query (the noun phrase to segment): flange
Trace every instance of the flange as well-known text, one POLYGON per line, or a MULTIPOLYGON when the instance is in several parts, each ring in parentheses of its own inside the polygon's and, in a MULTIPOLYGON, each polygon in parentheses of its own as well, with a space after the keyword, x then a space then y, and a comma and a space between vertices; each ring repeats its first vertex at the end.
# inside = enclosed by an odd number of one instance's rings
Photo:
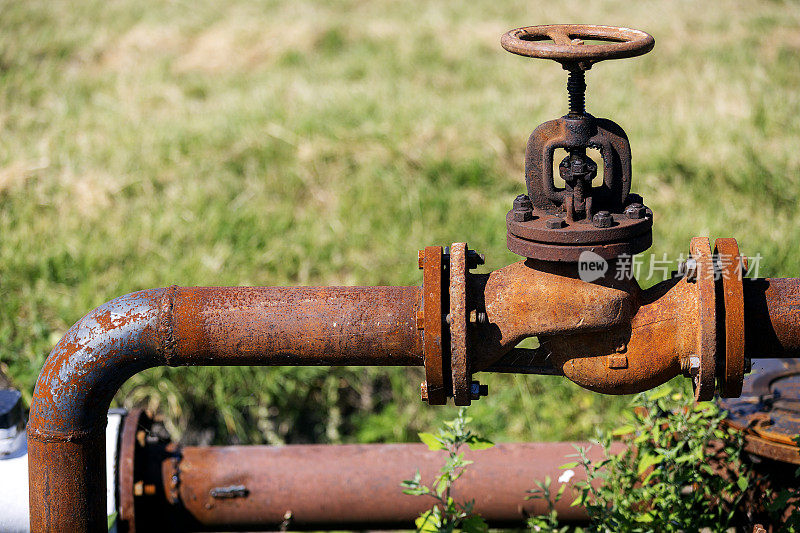
POLYGON ((431 405, 445 405, 448 394, 445 377, 449 377, 444 367, 449 367, 449 351, 445 345, 450 343, 447 335, 443 335, 444 310, 447 302, 445 298, 445 288, 449 288, 443 282, 443 274, 446 267, 443 261, 443 251, 441 246, 428 246, 419 254, 420 266, 423 270, 423 351, 426 380, 422 385, 421 397, 431 405))
POLYGON ((691 365, 692 376, 695 397, 696 401, 707 401, 713 398, 715 390, 715 379, 717 344, 716 295, 714 265, 709 240, 703 237, 693 237, 690 243, 690 254, 696 265, 696 282, 698 294, 698 319, 697 356, 699 360, 698 365, 691 365))
POLYGON ((717 270, 721 283, 724 311, 724 327, 722 331, 724 338, 725 359, 724 366, 719 377, 719 390, 721 396, 729 398, 738 397, 741 393, 745 367, 745 340, 744 333, 745 329, 743 279, 745 267, 743 260, 740 255, 737 242, 732 238, 720 238, 715 241, 714 254, 717 260, 717 270))

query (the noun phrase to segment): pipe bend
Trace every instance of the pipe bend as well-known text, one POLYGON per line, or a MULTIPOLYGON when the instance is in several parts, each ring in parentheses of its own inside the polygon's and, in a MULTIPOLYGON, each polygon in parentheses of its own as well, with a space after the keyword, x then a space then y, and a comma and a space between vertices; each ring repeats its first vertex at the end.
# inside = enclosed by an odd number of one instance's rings
POLYGON ((72 327, 51 351, 38 378, 34 391, 28 428, 29 437, 38 440, 68 440, 101 430, 105 425, 107 409, 115 393, 128 378, 146 368, 166 364, 165 339, 169 338, 172 289, 159 288, 136 292, 114 299, 88 313, 72 327))

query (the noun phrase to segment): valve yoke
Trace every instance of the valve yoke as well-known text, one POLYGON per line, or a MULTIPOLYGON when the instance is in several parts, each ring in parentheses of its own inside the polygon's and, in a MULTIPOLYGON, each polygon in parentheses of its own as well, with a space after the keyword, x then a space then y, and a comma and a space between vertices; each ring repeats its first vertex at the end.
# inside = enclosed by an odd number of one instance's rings
POLYGON ((646 33, 625 28, 578 25, 552 25, 521 28, 506 33, 501 41, 504 48, 514 54, 557 60, 568 73, 569 113, 563 117, 543 123, 534 130, 527 143, 525 166, 526 195, 518 195, 506 217, 508 249, 522 256, 546 261, 577 262, 582 252, 591 251, 606 259, 643 252, 652 244, 653 212, 643 205, 641 197, 630 193, 632 180, 630 143, 623 129, 613 121, 588 114, 585 109, 585 73, 597 61, 640 55, 652 49, 655 40, 646 33), (558 170, 565 187, 556 186, 553 167, 556 149, 564 149, 569 154, 559 163, 558 170), (602 160, 603 180, 596 184, 597 165, 586 153, 587 149, 597 149, 602 160), (609 42, 599 45, 586 45, 582 38, 600 39, 609 42), (555 44, 545 43, 550 38, 555 44))

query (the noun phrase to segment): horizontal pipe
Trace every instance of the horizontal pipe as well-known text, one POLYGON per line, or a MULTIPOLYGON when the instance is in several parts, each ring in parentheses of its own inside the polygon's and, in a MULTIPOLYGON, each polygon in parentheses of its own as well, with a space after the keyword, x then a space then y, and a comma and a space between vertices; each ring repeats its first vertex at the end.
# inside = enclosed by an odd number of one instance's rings
MULTIPOLYGON (((434 502, 431 497, 403 495, 400 482, 420 471, 423 482, 430 485, 447 457, 443 451, 433 452, 422 444, 391 444, 387 445, 325 445, 198 447, 183 447, 177 469, 180 502, 176 505, 150 512, 141 506, 137 512, 137 529, 145 530, 166 522, 183 531, 278 530, 282 526, 292 530, 360 528, 385 529, 413 527, 414 519, 434 502), (154 520, 149 526, 143 520, 154 520)), ((501 444, 487 450, 466 453, 466 458, 475 461, 454 485, 453 496, 457 502, 475 501, 475 511, 494 526, 522 526, 528 516, 548 513, 547 503, 540 499, 526 500, 527 491, 535 487, 535 482, 551 477, 553 497, 560 486, 558 478, 566 472, 558 467, 572 460, 576 444, 588 448, 588 443, 556 442, 501 444)), ((586 521, 585 508, 570 506, 575 496, 569 490, 556 505, 560 522, 586 521)), ((577 467, 569 481, 569 486, 586 479, 583 470, 577 467)), ((603 451, 596 445, 589 450, 590 459, 599 460, 603 451)), ((167 486, 174 469, 164 469, 167 486)))
POLYGON ((800 279, 794 278, 743 279, 745 322, 745 355, 749 358, 790 358, 800 356, 800 279))
POLYGON ((123 382, 140 370, 161 365, 422 365, 421 337, 415 326, 420 297, 419 287, 247 288, 172 288, 147 290, 120 297, 92 311, 71 328, 49 355, 35 387, 28 428, 31 519, 31 531, 81 532, 106 530, 105 501, 104 427, 109 403, 123 382))

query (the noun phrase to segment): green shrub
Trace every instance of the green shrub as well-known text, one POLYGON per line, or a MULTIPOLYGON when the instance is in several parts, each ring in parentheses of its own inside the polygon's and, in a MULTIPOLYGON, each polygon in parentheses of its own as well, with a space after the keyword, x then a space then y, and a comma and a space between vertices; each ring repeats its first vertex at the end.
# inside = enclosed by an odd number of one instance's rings
MULTIPOLYGON (((561 468, 583 468, 587 479, 575 484, 577 495, 572 504, 585 506, 591 521, 591 530, 601 532, 695 531, 707 527, 714 531, 724 530, 740 518, 738 505, 749 484, 750 469, 742 462, 743 438, 741 434, 720 424, 725 415, 713 402, 695 403, 691 398, 667 385, 635 397, 632 410, 627 413, 628 424, 600 435, 600 443, 604 449, 604 458, 597 463, 588 459, 585 449, 579 448, 574 461, 561 468), (621 453, 612 453, 610 449, 613 438, 622 439, 626 446, 621 453)), ((551 503, 550 516, 531 518, 530 525, 536 530, 556 530, 557 520, 551 503)), ((532 491, 532 496, 550 500, 549 486, 540 485, 539 489, 532 491)), ((555 498, 560 498, 565 490, 563 484, 555 498)))

